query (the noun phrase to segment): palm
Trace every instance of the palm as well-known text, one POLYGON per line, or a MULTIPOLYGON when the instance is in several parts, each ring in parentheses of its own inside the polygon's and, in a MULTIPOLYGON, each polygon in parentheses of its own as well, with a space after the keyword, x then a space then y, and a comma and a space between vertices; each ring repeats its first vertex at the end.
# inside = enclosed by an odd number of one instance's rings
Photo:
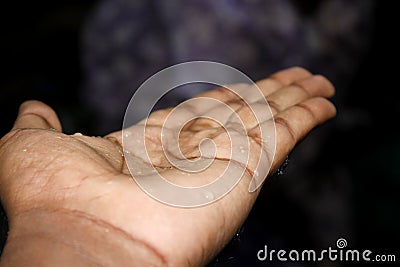
MULTIPOLYGON (((247 190, 255 167, 254 163, 247 164, 245 173, 239 184, 227 195, 218 201, 200 208, 184 209, 169 206, 153 199, 143 192, 131 178, 123 155, 121 132, 112 133, 104 138, 78 135, 67 135, 55 130, 25 128, 48 128, 46 124, 58 129, 54 117, 40 122, 41 125, 29 125, 33 115, 30 113, 17 119, 15 129, 2 139, 0 160, 1 166, 0 180, 1 184, 0 192, 9 217, 33 209, 43 209, 93 218, 102 222, 103 227, 109 227, 145 244, 163 261, 173 264, 189 266, 203 264, 209 260, 233 235, 245 218, 256 198, 257 193, 250 194, 247 190), (10 179, 6 177, 19 177, 19 179, 10 179)), ((332 96, 333 90, 328 82, 301 69, 290 69, 274 75, 275 79, 268 79, 258 83, 269 102, 273 103, 272 109, 277 125, 276 133, 277 149, 272 165, 275 170, 297 142, 315 126, 329 119, 334 113, 334 107, 324 97, 332 96), (291 88, 289 95, 287 87, 295 82, 302 87, 291 88)), ((147 152, 149 156, 143 170, 133 170, 137 172, 146 172, 146 166, 154 166, 167 178, 179 184, 200 185, 213 181, 227 165, 227 160, 232 155, 227 140, 226 132, 221 126, 210 120, 198 119, 187 123, 176 139, 184 156, 188 158, 195 158, 200 156, 199 143, 206 138, 213 140, 216 148, 216 160, 204 171, 193 174, 191 179, 183 172, 171 163, 171 158, 166 158, 161 142, 164 123, 170 110, 154 112, 149 118, 145 139, 147 152)), ((204 96, 218 99, 230 105, 244 119, 248 133, 241 137, 256 141, 249 149, 253 151, 260 150, 259 131, 251 129, 255 126, 252 118, 246 118, 246 108, 239 99, 220 90, 206 92, 204 96)), ((143 150, 131 149, 132 162, 143 161, 143 150)), ((172 155, 172 159, 179 159, 171 146, 165 149, 172 155)), ((165 132, 168 139, 175 135, 173 128, 171 133, 165 132)), ((129 130, 132 135, 139 133, 135 129, 138 125, 129 130)))

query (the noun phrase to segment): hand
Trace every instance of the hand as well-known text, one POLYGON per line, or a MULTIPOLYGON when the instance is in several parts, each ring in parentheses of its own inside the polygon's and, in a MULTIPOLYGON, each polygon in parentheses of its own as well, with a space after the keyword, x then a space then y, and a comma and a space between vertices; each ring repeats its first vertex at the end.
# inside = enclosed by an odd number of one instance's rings
MULTIPOLYGON (((21 105, 18 117, 13 128, 0 142, 0 196, 9 220, 10 233, 0 262, 8 266, 48 266, 61 265, 86 266, 90 265, 119 266, 201 266, 210 261, 232 237, 243 222, 257 197, 258 191, 251 193, 247 190, 255 168, 249 166, 238 184, 226 196, 211 204, 196 208, 180 208, 169 206, 151 198, 139 188, 128 172, 121 144, 122 132, 116 132, 103 137, 90 137, 79 134, 69 135, 61 133, 61 126, 56 114, 49 106, 37 101, 28 101, 21 105)), ((333 86, 323 76, 316 76, 301 68, 289 68, 257 83, 271 107, 276 125, 276 151, 270 174, 277 169, 295 145, 316 126, 335 116, 335 107, 326 99, 334 94, 333 86)), ((209 181, 228 165, 226 159, 217 158, 206 171, 194 175, 195 179, 188 180, 186 175, 167 163, 160 146, 148 146, 151 163, 167 176, 176 181, 184 183, 191 181, 209 181)), ((185 155, 196 156, 198 141, 204 138, 212 138, 217 148, 225 148, 224 138, 220 138, 222 131, 217 127, 210 132, 210 121, 197 121, 185 127, 179 142, 185 155)), ((146 139, 157 144, 163 123, 171 110, 167 109, 152 113, 148 119, 150 131, 146 132, 146 139)), ((221 100, 231 106, 245 119, 246 108, 240 100, 223 89, 215 89, 201 95, 221 100)), ((249 131, 248 136, 257 142, 259 131, 249 131)), ((246 127, 254 123, 250 118, 246 123, 246 127)))

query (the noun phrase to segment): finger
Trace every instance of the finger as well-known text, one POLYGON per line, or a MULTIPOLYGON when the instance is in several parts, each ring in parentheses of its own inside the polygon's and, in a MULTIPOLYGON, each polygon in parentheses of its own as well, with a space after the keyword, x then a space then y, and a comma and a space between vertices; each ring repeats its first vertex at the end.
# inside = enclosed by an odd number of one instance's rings
POLYGON ((273 74, 269 77, 259 81, 255 83, 260 89, 266 97, 267 96, 274 92, 282 87, 289 85, 297 81, 305 79, 312 76, 310 72, 303 68, 299 67, 293 67, 277 72, 273 74))
MULTIPOLYGON (((211 98, 216 99, 228 105, 235 110, 239 110, 238 115, 245 124, 247 129, 253 128, 257 122, 255 117, 251 106, 261 105, 258 103, 253 103, 261 99, 265 95, 267 95, 283 87, 298 81, 312 76, 311 72, 299 67, 293 67, 277 72, 269 77, 271 78, 262 80, 256 83, 261 90, 263 95, 257 94, 255 88, 246 84, 239 84, 229 85, 228 88, 220 87, 203 93, 197 96, 198 97, 211 98), (245 103, 242 98, 246 100, 245 103)), ((218 117, 222 116, 227 119, 230 118, 230 114, 220 114, 218 107, 207 105, 200 105, 192 108, 202 113, 206 110, 208 110, 207 115, 212 114, 219 114, 218 117)), ((195 125, 215 127, 217 126, 215 121, 207 119, 200 119, 196 121, 195 125)), ((220 122, 227 121, 223 119, 220 122)))
MULTIPOLYGON (((233 92, 232 88, 233 88, 238 85, 229 85, 228 84, 228 88, 224 87, 218 87, 214 89, 204 92, 196 96, 196 97, 200 97, 209 98, 215 99, 225 103, 231 101, 238 99, 238 96, 233 92), (230 88, 232 89, 227 89, 230 88)), ((241 84, 238 86, 242 86, 242 84, 241 84)))
POLYGON ((48 129, 52 128, 58 131, 62 130, 61 124, 59 120, 57 115, 53 109, 47 105, 39 101, 34 100, 26 101, 20 105, 19 112, 18 116, 14 124, 13 129, 29 128, 48 129))
MULTIPOLYGON (((282 111, 292 106, 302 102, 310 98, 319 97, 323 97, 327 98, 333 96, 334 92, 334 87, 326 78, 320 75, 313 75, 304 79, 296 81, 277 90, 266 97, 268 103, 271 109, 272 113, 267 112, 268 108, 264 98, 259 101, 248 104, 241 103, 239 109, 235 109, 235 116, 232 121, 231 116, 229 122, 239 123, 238 119, 244 123, 247 129, 251 129, 261 122, 265 121, 282 111)), ((245 91, 243 95, 245 95, 245 91)))
MULTIPOLYGON (((273 92, 284 86, 288 85, 298 80, 302 80, 313 75, 310 72, 300 67, 292 67, 272 74, 269 78, 256 82, 256 85, 260 88, 264 95, 268 95, 273 92)), ((250 89, 255 89, 241 83, 236 85, 230 85, 228 86, 230 89, 223 87, 219 87, 215 89, 211 90, 198 95, 197 97, 207 97, 216 99, 223 102, 229 102, 234 101, 241 98, 234 92, 239 91, 239 95, 241 89, 249 90, 250 89)))
POLYGON ((324 77, 320 75, 314 75, 302 80, 295 81, 295 82, 282 88, 267 96, 267 100, 272 111, 272 115, 275 115, 284 110, 288 108, 304 101, 310 98, 319 97, 323 97, 327 98, 332 97, 335 91, 333 85, 324 77))
MULTIPOLYGON (((325 122, 335 116, 336 112, 336 108, 331 102, 324 98, 320 97, 316 97, 305 101, 285 110, 274 117, 276 130, 276 148, 275 155, 272 166, 272 170, 278 168, 286 157, 299 141, 305 137, 313 128, 325 122)), ((257 128, 253 130, 257 133, 257 128)))
POLYGON ((250 105, 243 105, 237 112, 238 117, 245 123, 247 129, 251 129, 261 122, 265 121, 271 118, 271 117, 288 108, 311 98, 318 97, 323 97, 327 98, 333 96, 335 90, 331 82, 321 75, 312 75, 307 78, 300 80, 294 82, 277 90, 266 97, 268 104, 271 109, 272 113, 266 112, 267 107, 264 100, 249 104, 250 105))

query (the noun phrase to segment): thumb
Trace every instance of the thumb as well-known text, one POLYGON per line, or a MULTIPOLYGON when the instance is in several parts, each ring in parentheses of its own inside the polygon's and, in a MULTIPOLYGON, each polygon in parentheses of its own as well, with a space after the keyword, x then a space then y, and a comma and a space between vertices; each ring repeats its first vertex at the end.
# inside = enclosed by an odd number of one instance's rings
POLYGON ((58 131, 62 130, 61 124, 55 111, 50 107, 42 102, 34 100, 26 101, 20 105, 19 112, 18 116, 14 124, 13 129, 27 128, 48 129, 52 128, 58 131))

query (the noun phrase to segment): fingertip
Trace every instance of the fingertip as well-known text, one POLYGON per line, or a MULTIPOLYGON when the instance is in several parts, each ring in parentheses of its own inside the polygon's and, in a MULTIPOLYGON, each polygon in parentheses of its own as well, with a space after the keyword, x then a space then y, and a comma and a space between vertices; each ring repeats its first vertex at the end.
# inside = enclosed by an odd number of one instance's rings
POLYGON ((332 118, 336 116, 337 111, 336 107, 331 101, 326 98, 322 97, 317 97, 310 99, 303 103, 304 105, 309 107, 309 109, 313 111, 314 116, 316 117, 319 124, 321 124, 332 118))
POLYGON ((321 85, 322 84, 323 84, 326 92, 326 97, 330 97, 334 96, 335 92, 335 88, 333 84, 329 79, 322 75, 318 74, 313 76, 315 77, 315 79, 319 80, 321 85))

